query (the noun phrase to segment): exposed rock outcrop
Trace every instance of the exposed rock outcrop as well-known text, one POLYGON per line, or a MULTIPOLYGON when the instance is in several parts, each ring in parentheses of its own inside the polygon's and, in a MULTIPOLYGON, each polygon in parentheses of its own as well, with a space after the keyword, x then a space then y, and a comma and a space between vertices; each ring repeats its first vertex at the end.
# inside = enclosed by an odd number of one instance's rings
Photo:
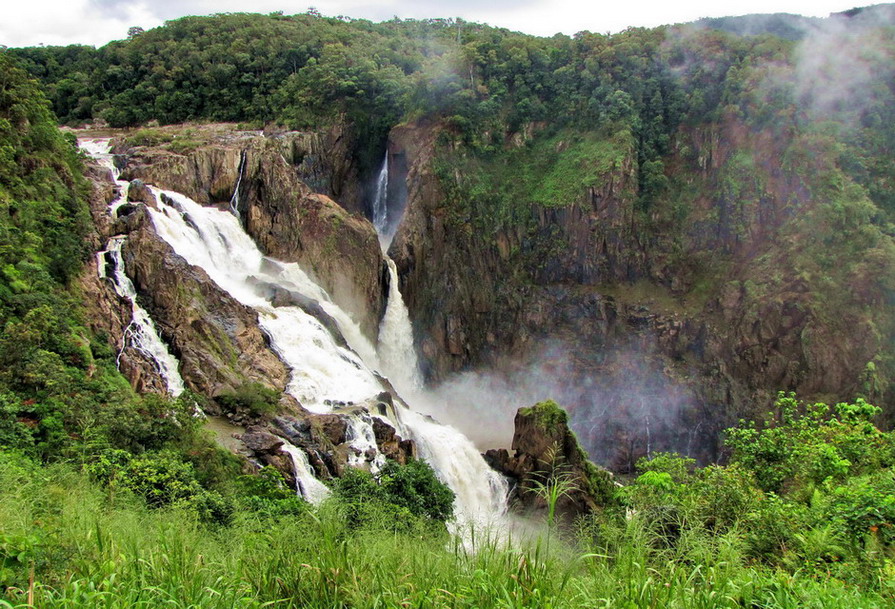
MULTIPOLYGON (((105 267, 103 276, 111 277, 114 270, 114 263, 108 255, 97 255, 88 260, 79 278, 78 284, 85 313, 85 319, 94 335, 107 337, 108 344, 117 354, 118 367, 137 392, 166 393, 166 384, 157 371, 156 365, 144 352, 134 347, 128 336, 128 330, 132 317, 130 302, 118 295, 109 279, 101 278, 99 270, 101 265, 105 267)), ((119 194, 109 172, 96 165, 88 165, 87 175, 91 185, 91 193, 88 199, 94 228, 89 238, 93 248, 99 252, 104 249, 110 237, 120 231, 108 213, 108 205, 119 194)))
POLYGON ((180 361, 182 375, 190 388, 205 395, 215 396, 223 392, 231 392, 246 382, 257 381, 282 392, 288 379, 287 369, 270 347, 268 339, 259 328, 257 313, 238 302, 219 288, 202 270, 190 265, 156 234, 150 222, 145 222, 139 229, 129 234, 123 252, 126 268, 146 308, 150 311, 159 331, 180 361))
POLYGON ((490 450, 484 456, 492 467, 510 478, 514 483, 511 493, 511 504, 515 510, 524 513, 547 509, 550 490, 556 489, 556 513, 570 519, 578 515, 590 513, 613 501, 614 483, 610 474, 591 463, 569 427, 567 414, 555 402, 547 400, 528 408, 519 408, 515 418, 515 431, 512 442, 513 456, 506 449, 490 450))
POLYGON ((347 212, 361 210, 359 181, 344 149, 349 138, 344 129, 333 129, 325 135, 291 132, 265 137, 256 133, 238 132, 220 136, 186 154, 175 153, 163 147, 117 147, 127 158, 122 176, 186 194, 201 204, 236 207, 246 230, 265 254, 284 261, 298 263, 328 292, 333 300, 357 321, 368 338, 374 341, 387 300, 387 270, 373 226, 359 214, 347 212), (348 198, 337 203, 325 193, 348 198))
POLYGON ((750 130, 733 116, 715 124, 680 131, 665 162, 668 176, 686 176, 688 188, 701 194, 684 204, 676 200, 653 202, 647 214, 638 198, 638 169, 633 149, 617 143, 618 159, 575 199, 546 206, 532 203, 530 219, 513 223, 492 222, 493 230, 470 229, 473 202, 455 200, 458 195, 445 189, 465 176, 436 171, 435 155, 447 154, 463 144, 446 143, 438 153, 438 125, 405 125, 392 130, 390 147, 407 157, 408 209, 391 247, 430 383, 468 369, 541 362, 562 359, 563 399, 587 449, 603 463, 626 469, 648 449, 682 451, 707 461, 718 457, 716 441, 722 429, 771 405, 777 390, 792 390, 809 398, 846 399, 861 391, 863 368, 887 347, 868 310, 881 311, 879 290, 853 290, 851 304, 839 306, 837 315, 822 314, 818 285, 791 270, 795 253, 789 222, 820 204, 803 179, 806 174, 824 175, 824 167, 807 165, 803 172, 783 171, 778 162, 792 142, 787 134, 750 130))

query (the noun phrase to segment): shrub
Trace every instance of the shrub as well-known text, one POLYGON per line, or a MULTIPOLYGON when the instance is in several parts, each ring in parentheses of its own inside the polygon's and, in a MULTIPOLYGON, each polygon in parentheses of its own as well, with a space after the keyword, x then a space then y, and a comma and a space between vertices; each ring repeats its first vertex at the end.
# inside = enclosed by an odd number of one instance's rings
POLYGON ((422 460, 413 459, 403 466, 391 460, 383 467, 378 476, 379 482, 385 493, 387 501, 407 509, 414 515, 444 522, 452 517, 455 496, 452 490, 438 479, 432 467, 422 460))
POLYGON ((831 492, 825 511, 826 518, 837 524, 851 543, 857 547, 863 547, 869 539, 873 539, 886 549, 895 549, 895 473, 889 471, 872 476, 851 480, 848 484, 835 487, 831 492))
POLYGON ((246 412, 254 416, 265 416, 273 413, 277 410, 280 394, 275 390, 270 388, 259 382, 248 382, 239 386, 235 392, 221 394, 216 397, 217 401, 226 409, 231 412, 246 412))
POLYGON ((439 480, 430 466, 422 460, 411 460, 405 466, 390 460, 376 476, 357 469, 348 469, 336 483, 334 488, 336 496, 354 508, 350 517, 353 525, 369 524, 384 512, 394 520, 392 526, 401 526, 409 524, 415 519, 444 522, 453 516, 454 492, 439 480))
POLYGON ((206 489, 198 482, 194 467, 172 451, 154 451, 135 456, 125 451, 113 449, 105 452, 86 470, 95 478, 109 487, 126 489, 143 498, 149 507, 156 508, 171 506, 185 508, 194 512, 205 522, 228 522, 232 512, 232 506, 216 491, 206 489))

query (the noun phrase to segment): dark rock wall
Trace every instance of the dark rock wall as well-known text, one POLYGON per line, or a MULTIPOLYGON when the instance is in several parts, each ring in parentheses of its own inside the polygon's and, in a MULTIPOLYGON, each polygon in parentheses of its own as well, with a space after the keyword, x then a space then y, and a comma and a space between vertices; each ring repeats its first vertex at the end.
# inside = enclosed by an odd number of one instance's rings
MULTIPOLYGON (((848 399, 860 390, 861 371, 885 345, 860 296, 834 316, 818 313, 816 296, 787 264, 795 246, 788 242, 788 222, 817 205, 800 173, 780 168, 785 148, 794 145, 788 133, 754 132, 733 120, 680 132, 665 170, 705 194, 677 210, 662 208, 637 212, 636 166, 632 155, 577 201, 560 207, 532 207, 534 232, 498 226, 489 235, 456 221, 433 167, 439 127, 431 125, 405 125, 392 131, 391 146, 408 158, 408 207, 390 252, 397 264, 429 380, 437 382, 458 371, 536 361, 546 345, 559 345, 565 362, 562 381, 547 378, 571 411, 572 421, 588 450, 603 463, 624 469, 649 450, 679 450, 707 460, 719 457, 717 441, 722 428, 768 410, 777 390, 793 390, 808 399, 848 399), (738 154, 750 159, 751 182, 736 175, 738 154), (536 249, 540 235, 557 247, 536 249), (710 290, 701 284, 710 268, 714 274, 710 290), (739 192, 726 191, 725 180, 736 181, 739 192), (734 261, 717 270, 718 260, 734 261), (781 274, 771 280, 764 269, 781 274)), ((803 171, 822 175, 809 158, 803 171)))

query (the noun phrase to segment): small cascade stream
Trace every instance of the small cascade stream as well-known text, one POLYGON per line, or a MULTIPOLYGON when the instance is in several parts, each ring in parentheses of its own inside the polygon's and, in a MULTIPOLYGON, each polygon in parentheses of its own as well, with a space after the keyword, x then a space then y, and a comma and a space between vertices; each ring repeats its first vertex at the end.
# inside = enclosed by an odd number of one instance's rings
POLYGON ((282 449, 290 455, 298 484, 298 492, 309 502, 316 505, 320 503, 330 495, 330 490, 314 476, 306 454, 299 448, 285 441, 282 449))
MULTIPOLYGON (((422 386, 408 314, 400 294, 395 264, 389 260, 391 282, 386 313, 381 324, 377 351, 349 315, 332 302, 327 294, 296 265, 264 257, 232 212, 202 206, 182 194, 151 188, 158 201, 158 209, 147 209, 157 233, 186 261, 203 269, 220 288, 258 313, 260 325, 270 339, 272 347, 292 372, 286 390, 310 411, 317 413, 337 413, 347 418, 349 442, 355 454, 349 458, 349 464, 377 469, 384 464, 384 456, 378 452, 372 427, 373 417, 385 419, 403 438, 415 440, 419 454, 456 493, 456 530, 472 525, 501 523, 506 510, 507 485, 504 478, 489 468, 472 442, 455 429, 414 411, 398 399, 387 417, 354 405, 367 402, 386 390, 375 370, 388 374, 398 391, 411 395, 422 386), (341 342, 316 318, 298 306, 273 306, 271 291, 294 293, 313 302, 335 321, 346 343, 341 342)), ((283 448, 292 457, 301 493, 310 501, 319 502, 329 491, 314 475, 303 450, 287 443, 283 448)))
POLYGON ((240 162, 238 168, 238 177, 230 202, 230 208, 232 213, 238 218, 240 218, 240 211, 239 207, 240 201, 240 189, 245 169, 247 154, 245 150, 242 150, 240 157, 240 162))
POLYGON ((388 185, 389 181, 388 162, 388 151, 386 150, 381 168, 378 174, 374 193, 373 204, 373 223, 377 233, 381 236, 386 233, 388 225, 388 185))
MULTIPOLYGON (((126 240, 125 236, 114 236, 109 240, 106 249, 97 253, 97 269, 99 277, 111 281, 117 294, 131 304, 132 320, 124 331, 123 344, 116 363, 120 367, 121 354, 129 346, 140 352, 155 364, 157 370, 165 382, 168 393, 175 397, 179 396, 185 389, 184 382, 179 372, 179 363, 158 334, 156 327, 148 312, 138 304, 135 287, 126 273, 121 251, 126 240)), ((114 218, 118 208, 126 202, 129 183, 118 179, 119 173, 108 151, 110 143, 106 140, 85 140, 80 142, 80 147, 99 161, 101 165, 109 169, 112 174, 120 193, 109 205, 109 213, 114 218)))
MULTIPOLYGON (((409 409, 398 409, 393 413, 392 421, 399 433, 416 441, 419 455, 432 466, 443 480, 447 481, 457 496, 461 524, 485 524, 502 528, 507 509, 506 500, 508 489, 506 480, 487 466, 482 471, 483 459, 475 445, 452 427, 442 425, 430 417, 409 409), (475 506, 474 511, 464 511, 464 506, 475 506), (470 476, 469 472, 481 472, 480 476, 470 476), (456 442, 456 435, 463 437, 463 442, 456 442)), ((373 221, 389 270, 389 292, 387 308, 380 325, 378 341, 378 353, 383 370, 402 396, 411 400, 423 390, 423 379, 415 348, 410 317, 399 288, 399 279, 396 264, 386 253, 400 222, 400 217, 389 218, 388 191, 389 178, 387 150, 377 179, 373 210, 373 221)))
POLYGON ((179 364, 160 337, 148 312, 137 303, 135 287, 125 272, 121 249, 126 240, 123 236, 111 237, 106 250, 98 253, 98 272, 100 277, 110 279, 117 294, 131 303, 132 320, 124 332, 123 345, 116 364, 120 366, 121 353, 129 346, 144 354, 149 360, 154 362, 160 375, 165 381, 168 393, 175 397, 179 396, 185 389, 184 383, 178 369, 179 364), (112 266, 113 270, 112 276, 108 276, 107 266, 112 266))

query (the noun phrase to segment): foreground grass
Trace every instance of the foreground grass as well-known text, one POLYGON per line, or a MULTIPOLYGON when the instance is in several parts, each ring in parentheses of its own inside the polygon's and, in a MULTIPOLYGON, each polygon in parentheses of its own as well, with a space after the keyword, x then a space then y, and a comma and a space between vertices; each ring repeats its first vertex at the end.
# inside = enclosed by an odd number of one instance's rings
POLYGON ((636 519, 614 528, 590 529, 589 541, 540 540, 508 546, 479 539, 479 551, 470 553, 443 532, 420 528, 397 533, 375 524, 363 530, 350 530, 338 505, 333 504, 286 519, 267 519, 244 514, 227 527, 209 528, 182 510, 149 510, 132 497, 109 495, 68 466, 22 468, 4 464, 0 475, 0 581, 7 589, 0 599, 0 607, 57 607, 150 608, 213 608, 308 607, 332 608, 441 607, 462 608, 567 607, 680 608, 777 607, 871 608, 892 606, 890 600, 831 578, 786 573, 744 564, 735 533, 715 538, 694 531, 684 535, 674 549, 656 550, 654 541, 636 519))

